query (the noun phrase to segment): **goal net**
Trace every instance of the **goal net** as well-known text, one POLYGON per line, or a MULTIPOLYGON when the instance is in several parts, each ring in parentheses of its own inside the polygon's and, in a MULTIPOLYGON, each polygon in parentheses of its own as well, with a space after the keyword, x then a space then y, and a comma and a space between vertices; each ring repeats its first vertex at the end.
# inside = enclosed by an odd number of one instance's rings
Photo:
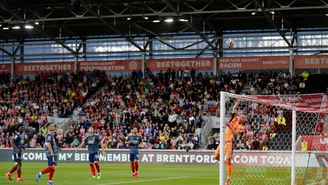
MULTIPOLYGON (((328 115, 327 98, 325 94, 289 95, 259 95, 253 96, 239 95, 221 92, 220 105, 220 138, 221 150, 224 151, 224 138, 226 122, 231 121, 232 115, 232 110, 237 100, 241 100, 237 109, 237 115, 244 113, 247 115, 247 120, 244 126, 244 132, 235 136, 233 143, 233 156, 232 161, 233 169, 230 184, 236 184, 278 185, 327 185, 328 171, 328 115)), ((225 181, 225 164, 220 162, 220 184, 223 185, 225 181)), ((221 151, 220 158, 224 160, 224 153, 221 151)))

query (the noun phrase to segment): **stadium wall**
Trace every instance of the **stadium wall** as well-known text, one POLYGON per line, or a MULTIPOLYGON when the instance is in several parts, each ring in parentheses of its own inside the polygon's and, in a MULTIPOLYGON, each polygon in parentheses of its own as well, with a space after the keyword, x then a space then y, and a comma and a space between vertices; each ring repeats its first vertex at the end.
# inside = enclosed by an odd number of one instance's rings
MULTIPOLYGON (((214 151, 207 151, 203 150, 186 152, 181 150, 142 150, 140 153, 139 160, 141 163, 156 164, 181 164, 204 165, 219 165, 213 158, 214 151)), ((235 151, 233 162, 234 166, 261 166, 284 167, 291 167, 291 152, 273 151, 235 151)), ((59 166, 61 162, 68 163, 75 163, 88 162, 88 150, 82 149, 76 152, 72 149, 65 149, 58 154, 59 166)), ((114 150, 106 150, 106 156, 100 155, 100 160, 103 163, 127 164, 129 160, 129 150, 119 149, 114 150)), ((320 153, 310 152, 297 152, 296 165, 298 167, 306 167, 309 159, 309 167, 320 167, 321 165, 318 160, 321 159, 320 153)), ((42 162, 46 162, 47 158, 43 149, 28 149, 28 151, 22 155, 23 161, 42 162)), ((0 162, 8 162, 12 161, 12 149, 0 149, 0 162)), ((322 163, 327 165, 327 160, 326 163, 322 163)))

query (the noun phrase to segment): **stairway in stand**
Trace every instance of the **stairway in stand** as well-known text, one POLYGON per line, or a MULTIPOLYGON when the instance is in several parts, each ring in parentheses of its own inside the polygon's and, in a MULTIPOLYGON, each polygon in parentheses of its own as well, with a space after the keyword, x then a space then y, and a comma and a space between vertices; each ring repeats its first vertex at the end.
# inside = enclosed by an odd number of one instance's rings
POLYGON ((243 88, 239 94, 245 94, 246 95, 247 91, 248 93, 251 87, 251 85, 249 84, 245 84, 244 83, 243 88))

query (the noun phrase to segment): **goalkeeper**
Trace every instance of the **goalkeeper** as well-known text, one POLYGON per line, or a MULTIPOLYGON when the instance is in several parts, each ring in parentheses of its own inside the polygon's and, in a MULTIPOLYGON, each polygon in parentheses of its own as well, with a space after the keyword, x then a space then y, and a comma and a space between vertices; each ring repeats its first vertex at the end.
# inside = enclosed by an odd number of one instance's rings
MULTIPOLYGON (((231 163, 233 151, 232 146, 233 148, 233 142, 234 136, 239 134, 243 132, 244 130, 244 124, 247 120, 246 114, 243 112, 239 113, 239 116, 237 113, 237 108, 240 102, 240 100, 238 100, 235 104, 232 111, 232 119, 230 123, 226 123, 227 126, 225 130, 225 161, 224 161, 227 166, 227 169, 228 173, 225 185, 229 185, 232 171, 232 163, 231 163)), ((220 159, 220 145, 219 145, 216 150, 214 156, 215 159, 219 161, 220 159)))

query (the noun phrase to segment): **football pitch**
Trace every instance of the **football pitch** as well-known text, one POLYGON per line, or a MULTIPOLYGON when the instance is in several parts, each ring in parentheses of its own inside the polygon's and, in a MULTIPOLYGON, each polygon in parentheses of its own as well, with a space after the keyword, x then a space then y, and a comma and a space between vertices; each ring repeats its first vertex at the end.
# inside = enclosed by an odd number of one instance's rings
MULTIPOLYGON (((146 165, 140 164, 139 169, 139 178, 135 179, 131 177, 130 164, 113 164, 105 163, 101 164, 101 170, 102 178, 99 180, 88 180, 91 175, 88 163, 59 163, 54 176, 53 183, 56 185, 117 185, 121 184, 140 185, 219 185, 219 166, 183 165, 152 165, 148 164, 146 165)), ((234 167, 232 178, 231 185, 243 184, 248 185, 265 185, 274 184, 285 185, 290 184, 290 168, 281 168, 277 169, 266 167, 267 168, 259 167, 234 167)), ((22 178, 25 180, 24 185, 35 185, 37 184, 43 185, 47 184, 47 175, 42 176, 42 177, 38 183, 35 180, 35 173, 46 167, 46 162, 26 162, 23 163, 22 178)), ((5 173, 10 170, 14 163, 12 162, 0 162, 0 185, 6 185, 17 184, 16 179, 16 172, 12 176, 14 181, 10 181, 6 178, 5 173)))
MULTIPOLYGON (((219 184, 219 166, 181 165, 146 165, 140 164, 139 173, 139 178, 133 179, 131 176, 130 164, 101 164, 101 169, 102 179, 91 181, 87 179, 91 176, 88 163, 59 163, 53 181, 55 185, 70 185, 74 184, 85 185, 108 185, 123 184, 162 185, 215 185, 219 184)), ((47 175, 42 176, 38 184, 35 180, 35 173, 41 170, 46 166, 46 162, 31 163, 33 162, 25 162, 23 165, 22 176, 25 181, 23 184, 29 185, 42 184, 47 184, 47 175)), ((0 180, 1 185, 17 184, 16 179, 16 173, 13 174, 13 181, 11 182, 6 178, 5 173, 13 166, 14 162, 2 162, 0 170, 1 175, 0 180)), ((236 167, 236 173, 232 175, 240 178, 239 172, 241 167, 236 167)), ((231 184, 240 184, 232 180, 231 184)), ((280 179, 284 174, 280 173, 280 179)), ((262 184, 260 181, 254 184, 262 184)), ((250 180, 254 180, 255 177, 250 179, 250 180)))
MULTIPOLYGON (((202 166, 180 165, 148 165, 139 164, 139 178, 136 179, 132 178, 132 174, 129 163, 125 164, 100 164, 102 177, 100 180, 88 180, 91 176, 91 174, 88 163, 59 163, 56 170, 53 181, 54 185, 70 185, 74 184, 79 185, 114 185, 118 184, 145 185, 187 185, 198 185, 203 184, 214 185, 218 185, 218 166, 202 166)), ((48 164, 45 162, 40 162, 36 163, 28 162, 23 163, 22 178, 25 180, 24 185, 34 185, 38 184, 42 185, 47 184, 47 175, 43 175, 38 183, 35 180, 35 173, 43 169, 48 164)), ((16 173, 12 174, 13 180, 12 182, 6 178, 5 173, 10 170, 14 163, 12 162, 2 162, 0 165, 0 185, 4 185, 17 184, 16 179, 16 173)))

